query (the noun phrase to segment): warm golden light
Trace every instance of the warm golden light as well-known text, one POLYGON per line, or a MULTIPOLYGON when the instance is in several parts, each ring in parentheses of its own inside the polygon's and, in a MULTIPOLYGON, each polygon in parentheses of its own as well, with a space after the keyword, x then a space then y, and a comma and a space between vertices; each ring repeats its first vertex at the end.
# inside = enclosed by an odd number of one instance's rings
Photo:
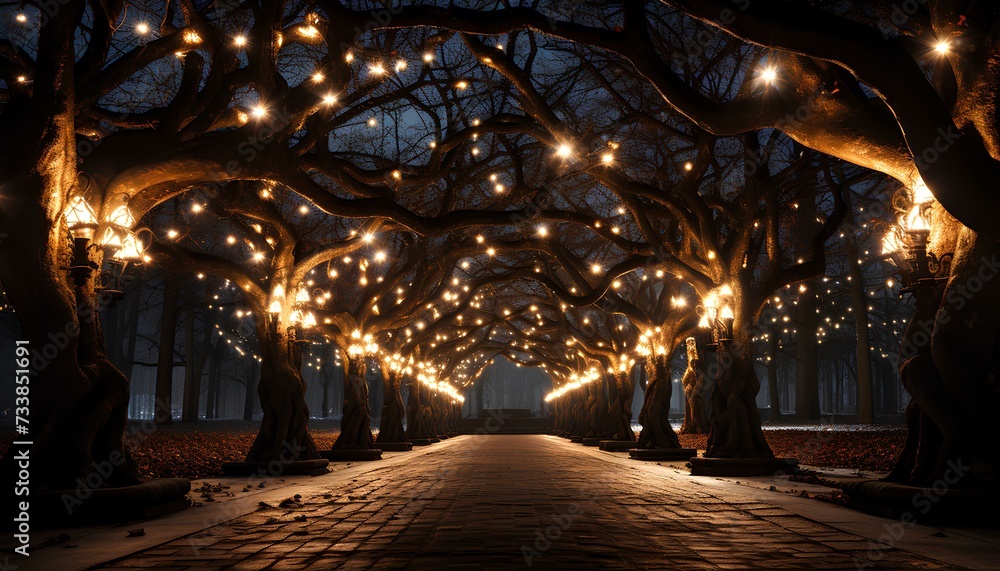
POLYGON ((76 238, 85 238, 92 239, 97 225, 97 218, 93 209, 83 196, 76 195, 68 203, 65 214, 65 218, 71 234, 76 238))

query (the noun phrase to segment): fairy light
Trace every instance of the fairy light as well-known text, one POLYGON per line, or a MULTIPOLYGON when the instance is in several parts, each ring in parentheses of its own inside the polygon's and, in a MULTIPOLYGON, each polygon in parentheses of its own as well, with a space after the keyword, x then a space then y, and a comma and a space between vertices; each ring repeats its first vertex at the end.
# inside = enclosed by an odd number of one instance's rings
POLYGON ((135 32, 139 35, 144 35, 148 34, 150 30, 148 25, 144 22, 138 22, 134 28, 135 32))

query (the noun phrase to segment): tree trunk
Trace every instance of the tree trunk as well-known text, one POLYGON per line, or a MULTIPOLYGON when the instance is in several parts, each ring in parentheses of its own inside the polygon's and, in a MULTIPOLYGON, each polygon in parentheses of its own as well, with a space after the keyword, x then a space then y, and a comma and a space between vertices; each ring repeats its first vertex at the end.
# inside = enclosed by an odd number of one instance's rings
POLYGON ((367 379, 367 363, 365 357, 355 357, 347 359, 347 370, 344 381, 344 390, 343 413, 341 423, 341 431, 332 448, 344 450, 374 449, 374 437, 371 430, 371 411, 369 405, 367 379))
POLYGON ((435 436, 430 421, 429 414, 428 389, 412 377, 408 377, 409 394, 406 405, 407 419, 406 437, 411 440, 431 438, 435 436))
MULTIPOLYGON (((32 370, 17 377, 30 384, 31 410, 29 433, 22 438, 31 442, 31 491, 76 488, 75 480, 93 473, 95 463, 110 467, 110 473, 98 479, 104 487, 135 483, 135 469, 123 445, 129 397, 129 381, 108 359, 91 282, 75 291, 67 286, 65 270, 70 250, 63 218, 64 209, 77 183, 74 70, 78 4, 54 11, 39 29, 31 90, 10 90, 0 113, 0 186, 3 190, 0 211, 0 282, 21 323, 21 340, 29 342, 24 359, 16 368, 32 370)), ((13 445, 7 451, 7 460, 23 448, 13 445)))
POLYGON ((388 442, 408 442, 403 426, 403 420, 405 413, 405 408, 400 391, 401 372, 386 369, 383 373, 384 391, 384 399, 381 414, 380 429, 377 442, 381 443, 388 442))
POLYGON ((636 436, 631 427, 632 409, 632 403, 634 392, 634 385, 631 373, 618 371, 613 375, 615 383, 615 397, 610 407, 613 434, 612 438, 616 440, 629 441, 636 441, 636 436))
POLYGON ((781 397, 778 384, 778 374, 779 340, 778 336, 774 330, 769 334, 769 359, 767 362, 767 368, 770 408, 771 412, 770 419, 773 422, 781 420, 781 397))
POLYGON ((160 324, 160 333, 155 391, 156 399, 156 413, 155 417, 157 424, 172 424, 172 399, 174 359, 174 350, 176 342, 177 318, 177 304, 179 297, 179 289, 176 276, 167 272, 164 276, 164 284, 163 303, 160 324))
POLYGON ((799 299, 796 322, 797 329, 796 338, 796 417, 801 420, 819 420, 820 416, 818 378, 818 349, 816 333, 819 322, 816 311, 816 295, 811 291, 806 291, 799 299))
POLYGON ((306 387, 301 375, 301 362, 295 342, 294 328, 280 334, 272 317, 263 316, 257 324, 257 336, 262 359, 258 393, 263 414, 260 430, 247 456, 247 462, 291 461, 295 460, 318 459, 319 455, 308 428, 309 414, 305 399, 306 387))
POLYGON ((185 342, 185 374, 183 392, 182 422, 193 423, 199 421, 199 416, 201 389, 201 371, 196 369, 196 355, 194 329, 195 307, 191 300, 186 300, 184 318, 185 342))
POLYGON ((760 387, 752 361, 752 347, 746 327, 736 320, 733 327, 734 340, 716 348, 715 362, 708 365, 708 376, 713 379, 712 396, 713 409, 710 419, 711 428, 705 457, 724 458, 770 458, 774 456, 763 435, 760 415, 756 403, 756 397, 760 387))
POLYGON ((251 358, 248 368, 247 375, 245 380, 246 388, 244 403, 243 417, 244 421, 251 422, 253 418, 256 382, 258 375, 258 360, 251 358))
POLYGON ((205 416, 206 419, 217 419, 219 415, 218 407, 222 372, 222 368, 225 358, 226 350, 224 345, 216 342, 210 358, 209 371, 209 378, 206 397, 205 416))
POLYGON ((914 289, 917 312, 907 328, 900 350, 900 377, 912 399, 907 409, 908 434, 906 444, 889 479, 913 485, 937 486, 942 480, 960 487, 993 488, 1000 469, 1000 398, 996 389, 996 373, 1000 352, 997 300, 1000 295, 999 265, 996 260, 1000 250, 996 242, 973 235, 966 228, 957 244, 949 280, 919 283, 914 289))
POLYGON ((864 279, 864 274, 858 260, 859 254, 853 239, 848 239, 848 257, 851 297, 856 331, 857 413, 857 419, 859 423, 870 424, 874 423, 874 408, 872 384, 872 371, 869 332, 868 302, 865 290, 864 279))
POLYGON ((669 371, 670 359, 668 355, 655 355, 647 359, 648 379, 643 406, 639 416, 639 423, 643 426, 638 441, 637 447, 646 449, 653 448, 667 448, 671 449, 680 448, 680 443, 669 422, 669 413, 672 394, 672 384, 669 371))
MULTIPOLYGON (((702 375, 700 368, 700 360, 695 339, 690 336, 685 342, 687 358, 687 366, 682 381, 685 400, 684 409, 684 421, 680 433, 685 434, 707 434, 710 428, 705 403, 706 392, 704 375, 702 375)), ((669 362, 667 368, 663 373, 669 381, 669 362)))

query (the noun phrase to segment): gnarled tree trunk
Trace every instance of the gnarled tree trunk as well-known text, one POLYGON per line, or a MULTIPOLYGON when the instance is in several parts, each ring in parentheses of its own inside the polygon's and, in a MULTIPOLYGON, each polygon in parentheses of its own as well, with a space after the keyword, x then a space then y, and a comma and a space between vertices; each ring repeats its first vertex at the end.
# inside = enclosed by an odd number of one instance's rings
POLYGON ((400 390, 401 372, 383 369, 384 395, 379 434, 376 441, 380 443, 397 442, 408 442, 403 426, 403 419, 406 412, 400 390))
POLYGON ((711 397, 713 408, 710 420, 711 427, 705 457, 720 458, 770 458, 774 456, 763 435, 760 414, 756 404, 756 398, 760 385, 753 366, 749 339, 744 328, 734 326, 735 339, 716 348, 716 362, 708 364, 708 374, 714 381, 711 397))
MULTIPOLYGON (((709 430, 708 416, 705 403, 705 381, 700 369, 700 359, 698 354, 696 341, 692 336, 685 340, 687 359, 687 366, 682 380, 685 402, 684 422, 680 430, 681 434, 707 434, 709 430)), ((665 371, 665 375, 669 376, 669 371, 665 371)))
POLYGON ((642 426, 638 441, 638 448, 648 449, 655 448, 680 448, 680 443, 669 422, 669 413, 672 394, 672 386, 669 370, 669 355, 655 355, 647 359, 646 366, 649 378, 646 389, 642 410, 639 416, 639 422, 642 426))
POLYGON ((301 375, 301 355, 294 338, 294 329, 281 333, 274 327, 272 318, 265 317, 257 326, 258 343, 262 359, 258 394, 263 414, 260 430, 247 456, 247 462, 293 461, 297 460, 318 459, 319 455, 308 427, 309 413, 305 398, 306 385, 301 375))
POLYGON ((632 403, 634 392, 634 384, 632 380, 631 371, 627 372, 618 371, 613 376, 615 383, 614 388, 615 392, 613 401, 609 408, 612 427, 612 438, 616 440, 629 441, 636 441, 636 436, 631 427, 632 409, 632 403))
POLYGON ((344 390, 343 413, 341 423, 341 432, 332 448, 342 450, 374 449, 374 437, 371 430, 371 413, 368 396, 367 375, 367 362, 363 356, 347 358, 347 372, 344 378, 344 390))

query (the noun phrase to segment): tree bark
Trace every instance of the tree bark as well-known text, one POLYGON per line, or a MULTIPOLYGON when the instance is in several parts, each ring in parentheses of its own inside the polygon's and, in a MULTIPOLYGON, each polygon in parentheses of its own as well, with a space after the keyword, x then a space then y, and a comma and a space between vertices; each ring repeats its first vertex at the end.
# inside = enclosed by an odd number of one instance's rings
POLYGON ((657 355, 647 359, 648 380, 642 410, 639 416, 639 422, 642 426, 638 441, 637 447, 646 449, 653 448, 680 448, 680 443, 669 422, 669 413, 672 394, 672 385, 669 368, 669 355, 657 355))
POLYGON ((400 391, 401 372, 392 370, 384 370, 383 374, 384 390, 384 399, 381 414, 380 429, 376 442, 408 442, 403 426, 403 419, 406 411, 400 391))
MULTIPOLYGON (((869 333, 868 301, 865 290, 864 274, 859 261, 860 254, 852 231, 845 233, 851 296, 856 333, 857 411, 857 422, 865 424, 874 424, 874 407, 872 377, 871 348, 869 333)), ((849 208, 846 221, 849 229, 855 227, 853 208, 849 208)), ((851 193, 844 193, 849 198, 851 193)))
POLYGON ((332 448, 345 450, 374 449, 374 437, 371 430, 371 411, 369 405, 367 379, 367 363, 364 357, 347 358, 347 370, 344 381, 344 390, 343 413, 341 423, 341 431, 332 448))
MULTIPOLYGON (((700 360, 695 339, 691 337, 685 341, 687 357, 687 366, 682 381, 685 400, 684 421, 680 430, 681 434, 707 434, 710 428, 705 403, 705 381, 700 369, 700 360)), ((669 368, 664 373, 669 381, 669 368)))
POLYGON ((196 355, 194 330, 195 307, 190 298, 185 305, 184 320, 185 342, 185 374, 183 392, 182 422, 193 423, 199 421, 199 416, 201 389, 201 371, 196 369, 196 355))
POLYGON ((155 417, 157 424, 172 424, 172 395, 173 385, 174 351, 176 341, 177 319, 177 304, 179 297, 179 288, 176 276, 169 272, 164 274, 164 284, 163 303, 160 322, 160 333, 155 391, 156 399, 156 413, 155 417))
POLYGON ((763 436, 760 414, 756 404, 756 396, 760 387, 752 362, 752 346, 745 326, 740 323, 738 315, 733 327, 734 340, 716 348, 716 362, 708 365, 708 376, 713 379, 712 398, 713 409, 710 419, 711 428, 705 457, 724 458, 771 458, 775 456, 763 436))
POLYGON ((306 387, 301 375, 301 362, 295 342, 294 328, 279 334, 272 317, 263 317, 257 325, 257 336, 262 359, 258 393, 263 415, 260 430, 247 456, 247 462, 261 462, 318 459, 319 455, 308 427, 309 413, 305 398, 306 387))
POLYGON ((782 416, 781 409, 781 397, 779 389, 778 380, 779 337, 773 329, 769 336, 769 359, 767 362, 767 370, 769 394, 770 406, 771 413, 770 418, 772 422, 781 420, 782 416))
POLYGON ((798 330, 796 334, 796 417, 801 420, 819 420, 820 415, 818 379, 818 350, 816 333, 819 321, 816 312, 816 297, 812 291, 806 291, 799 299, 797 310, 796 326, 798 330))

